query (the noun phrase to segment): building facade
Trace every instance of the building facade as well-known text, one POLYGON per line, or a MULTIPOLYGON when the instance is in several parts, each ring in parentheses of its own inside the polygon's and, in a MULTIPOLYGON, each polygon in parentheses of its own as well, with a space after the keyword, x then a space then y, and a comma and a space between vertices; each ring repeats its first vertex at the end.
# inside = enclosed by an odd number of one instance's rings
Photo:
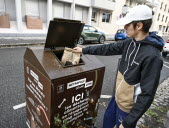
POLYGON ((124 6, 123 5, 122 13, 124 14, 132 7, 140 4, 144 4, 149 6, 154 12, 153 21, 152 28, 151 26, 150 31, 155 31, 160 32, 164 35, 169 35, 169 4, 168 6, 169 0, 126 0, 126 2, 124 6))
POLYGON ((159 0, 159 6, 158 6, 154 9, 155 13, 154 20, 153 29, 154 31, 158 31, 163 33, 163 35, 169 35, 169 3, 168 5, 169 1, 169 0, 159 0))
POLYGON ((155 12, 154 18, 153 20, 154 22, 151 29, 153 31, 162 31, 167 35, 169 32, 168 26, 169 24, 169 7, 167 4, 168 0, 126 0, 122 1, 118 0, 0 0, 0 33, 6 33, 7 36, 12 34, 16 35, 19 34, 21 35, 30 34, 34 35, 39 34, 46 34, 49 23, 53 18, 60 18, 78 20, 82 21, 86 24, 91 25, 104 32, 108 35, 114 35, 118 29, 123 28, 123 26, 117 26, 116 21, 123 17, 131 7, 140 4, 145 4, 151 7, 155 12))
POLYGON ((46 33, 49 22, 54 18, 61 18, 68 19, 79 20, 85 23, 85 24, 92 25, 101 29, 106 30, 105 32, 108 33, 113 33, 112 24, 114 25, 112 18, 113 16, 113 12, 115 9, 115 2, 112 0, 0 0, 0 33, 17 33, 22 34, 31 33, 46 33), (6 27, 3 27, 3 24, 7 24, 5 23, 9 20, 6 20, 9 19, 10 26, 6 27), (7 15, 9 15, 9 16, 7 19, 7 15))

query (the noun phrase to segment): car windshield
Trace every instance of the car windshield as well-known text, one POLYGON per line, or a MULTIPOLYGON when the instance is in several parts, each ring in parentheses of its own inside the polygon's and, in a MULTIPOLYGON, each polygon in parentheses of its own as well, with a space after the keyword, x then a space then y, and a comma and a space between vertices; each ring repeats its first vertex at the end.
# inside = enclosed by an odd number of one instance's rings
POLYGON ((121 29, 116 32, 118 33, 124 33, 126 31, 123 29, 121 29))
POLYGON ((84 26, 83 30, 89 30, 89 28, 85 26, 84 26))
POLYGON ((93 31, 97 31, 96 30, 94 27, 89 27, 89 30, 93 31))

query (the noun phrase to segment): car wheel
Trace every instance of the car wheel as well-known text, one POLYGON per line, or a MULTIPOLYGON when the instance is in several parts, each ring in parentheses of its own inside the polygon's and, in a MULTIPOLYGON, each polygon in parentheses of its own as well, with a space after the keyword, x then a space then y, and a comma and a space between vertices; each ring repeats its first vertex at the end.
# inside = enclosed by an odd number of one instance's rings
POLYGON ((84 39, 81 35, 78 42, 78 44, 82 45, 83 43, 84 45, 84 39))
POLYGON ((103 36, 102 35, 99 39, 99 43, 104 43, 105 41, 105 37, 103 36))
POLYGON ((165 57, 167 56, 167 52, 162 52, 162 56, 165 57))

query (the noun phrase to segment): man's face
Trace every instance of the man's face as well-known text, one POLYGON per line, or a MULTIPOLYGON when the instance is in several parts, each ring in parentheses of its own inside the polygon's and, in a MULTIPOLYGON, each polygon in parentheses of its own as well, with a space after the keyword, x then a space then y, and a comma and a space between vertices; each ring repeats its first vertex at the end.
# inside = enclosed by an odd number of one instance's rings
POLYGON ((130 23, 126 25, 125 24, 124 29, 125 29, 128 36, 129 37, 135 37, 136 36, 138 31, 136 30, 138 29, 135 29, 132 23, 130 23))

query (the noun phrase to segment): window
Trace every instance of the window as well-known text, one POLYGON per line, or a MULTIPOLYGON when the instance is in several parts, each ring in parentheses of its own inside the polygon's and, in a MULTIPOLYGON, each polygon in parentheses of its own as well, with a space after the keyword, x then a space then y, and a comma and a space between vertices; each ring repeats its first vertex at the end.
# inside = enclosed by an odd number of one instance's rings
POLYGON ((90 29, 86 26, 84 26, 83 30, 88 30, 90 29))
POLYGON ((39 17, 40 15, 39 5, 39 1, 37 0, 26 0, 25 3, 25 14, 31 16, 35 17, 39 17))
POLYGON ((167 15, 165 22, 167 22, 168 17, 167 15))
POLYGON ((96 22, 97 22, 97 13, 98 12, 94 11, 93 10, 92 15, 91 21, 96 22))
POLYGON ((165 8, 164 11, 166 11, 167 4, 166 6, 165 4, 165 8))
POLYGON ((92 31, 96 31, 98 30, 93 27, 89 27, 89 30, 92 31))
POLYGON ((110 23, 111 13, 103 13, 102 20, 102 22, 110 23))
POLYGON ((169 27, 167 26, 165 33, 166 32, 167 32, 169 27))
POLYGON ((162 29, 162 25, 159 25, 159 31, 163 30, 162 29))
POLYGON ((132 4, 132 0, 129 0, 129 5, 131 8, 132 4))
POLYGON ((124 29, 120 29, 116 32, 119 33, 124 33, 126 31, 124 29))
POLYGON ((162 9, 163 3, 162 1, 160 9, 162 9))
POLYGON ((163 23, 164 16, 163 14, 162 21, 163 23))
POLYGON ((160 18, 160 13, 158 16, 158 20, 157 18, 158 22, 160 18))
POLYGON ((5 1, 4 0, 0 0, 0 13, 5 12, 5 1))
POLYGON ((166 26, 163 26, 163 30, 161 31, 165 32, 165 30, 166 26))

